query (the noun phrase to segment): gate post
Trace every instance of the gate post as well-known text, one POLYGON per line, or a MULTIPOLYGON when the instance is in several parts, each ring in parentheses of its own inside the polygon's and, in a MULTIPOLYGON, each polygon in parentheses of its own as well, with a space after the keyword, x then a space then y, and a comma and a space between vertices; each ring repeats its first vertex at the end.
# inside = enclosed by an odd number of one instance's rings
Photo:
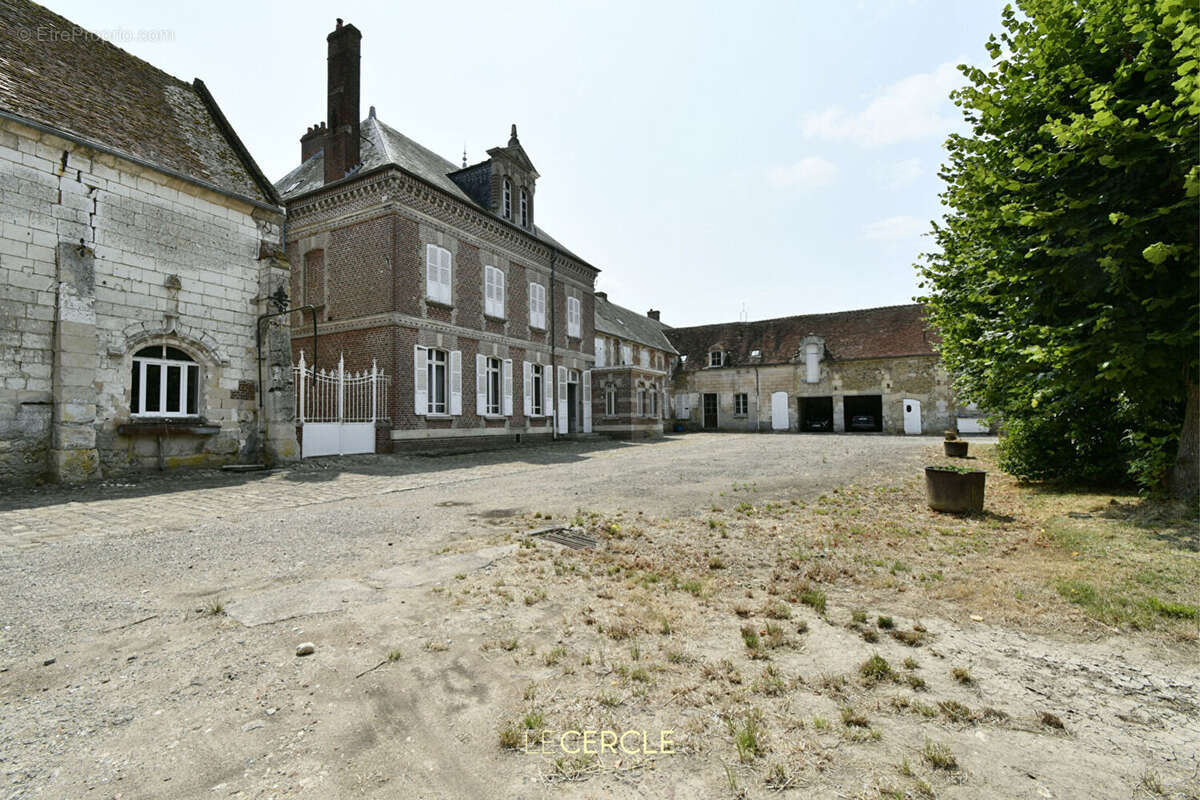
POLYGON ((305 401, 306 389, 305 360, 304 351, 301 350, 300 355, 298 381, 299 385, 298 390, 298 419, 300 424, 303 425, 305 420, 305 401))
POLYGON ((373 425, 376 421, 377 413, 377 383, 378 379, 377 368, 375 359, 373 359, 372 364, 370 388, 371 394, 371 421, 373 425))
POLYGON ((339 356, 337 390, 338 395, 337 400, 337 421, 341 424, 344 420, 344 399, 345 393, 344 370, 344 354, 339 356))

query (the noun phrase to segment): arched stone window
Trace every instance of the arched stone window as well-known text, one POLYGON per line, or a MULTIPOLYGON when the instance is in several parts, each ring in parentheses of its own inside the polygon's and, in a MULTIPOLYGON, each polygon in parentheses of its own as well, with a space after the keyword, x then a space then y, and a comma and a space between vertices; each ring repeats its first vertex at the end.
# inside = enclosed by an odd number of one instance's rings
POLYGON ((139 349, 132 358, 130 404, 131 414, 138 417, 180 417, 197 416, 199 412, 200 368, 193 358, 181 349, 165 344, 157 344, 139 349))

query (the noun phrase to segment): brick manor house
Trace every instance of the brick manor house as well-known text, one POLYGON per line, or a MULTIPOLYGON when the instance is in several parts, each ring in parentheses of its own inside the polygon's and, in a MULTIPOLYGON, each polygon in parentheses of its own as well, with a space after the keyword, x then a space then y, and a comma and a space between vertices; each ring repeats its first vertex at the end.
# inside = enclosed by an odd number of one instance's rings
POLYGON ((347 369, 361 371, 374 367, 392 378, 384 413, 379 414, 378 450, 488 440, 495 443, 592 430, 590 371, 593 364, 595 268, 536 226, 536 170, 513 125, 506 146, 490 148, 487 160, 458 167, 383 123, 372 106, 365 119, 359 115, 360 31, 340 20, 328 38, 328 100, 326 121, 310 128, 301 138, 301 164, 276 183, 288 214, 286 250, 293 265, 291 295, 294 305, 319 306, 315 355, 309 318, 293 323, 293 353, 329 367, 344 358, 347 369))

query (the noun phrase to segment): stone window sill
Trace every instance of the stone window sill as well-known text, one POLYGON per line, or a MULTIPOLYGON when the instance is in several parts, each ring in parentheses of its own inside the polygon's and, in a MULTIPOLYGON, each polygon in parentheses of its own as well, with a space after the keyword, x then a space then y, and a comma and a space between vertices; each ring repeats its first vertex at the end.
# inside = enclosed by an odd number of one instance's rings
POLYGON ((142 435, 158 436, 162 435, 185 434, 208 436, 215 435, 220 432, 220 426, 208 424, 202 417, 184 417, 182 418, 134 418, 131 422, 119 424, 117 430, 119 435, 133 436, 142 435))

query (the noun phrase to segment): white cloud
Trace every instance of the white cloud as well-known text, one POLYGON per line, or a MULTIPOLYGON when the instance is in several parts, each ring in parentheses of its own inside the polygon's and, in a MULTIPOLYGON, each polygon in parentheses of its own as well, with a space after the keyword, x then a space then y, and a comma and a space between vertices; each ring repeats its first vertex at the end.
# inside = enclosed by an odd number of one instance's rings
POLYGON ((965 81, 952 61, 929 72, 910 75, 884 88, 862 110, 850 112, 840 107, 832 107, 819 112, 805 115, 800 123, 806 137, 833 140, 849 140, 864 146, 874 146, 944 137, 961 122, 948 95, 965 81))
POLYGON ((767 176, 769 182, 775 187, 787 187, 798 186, 804 188, 819 188, 833 183, 839 173, 836 164, 818 156, 809 156, 791 164, 776 166, 770 169, 767 176))
POLYGON ((915 238, 926 232, 929 228, 929 221, 912 216, 901 215, 885 218, 868 224, 863 227, 864 237, 869 240, 880 241, 896 241, 915 238))
POLYGON ((910 158, 888 165, 884 170, 885 179, 889 188, 896 189, 911 184, 925 174, 918 158, 910 158))

